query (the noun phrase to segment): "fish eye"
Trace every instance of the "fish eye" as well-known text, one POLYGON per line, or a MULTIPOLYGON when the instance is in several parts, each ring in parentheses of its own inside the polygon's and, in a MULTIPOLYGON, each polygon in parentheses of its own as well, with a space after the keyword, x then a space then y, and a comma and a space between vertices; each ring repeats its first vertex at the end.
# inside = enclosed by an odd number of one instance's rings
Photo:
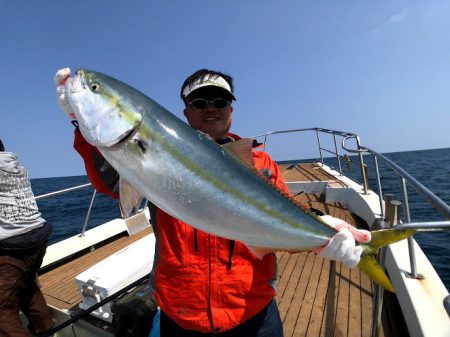
POLYGON ((93 91, 91 92, 98 93, 100 91, 101 87, 98 83, 94 82, 90 84, 90 89, 93 91))

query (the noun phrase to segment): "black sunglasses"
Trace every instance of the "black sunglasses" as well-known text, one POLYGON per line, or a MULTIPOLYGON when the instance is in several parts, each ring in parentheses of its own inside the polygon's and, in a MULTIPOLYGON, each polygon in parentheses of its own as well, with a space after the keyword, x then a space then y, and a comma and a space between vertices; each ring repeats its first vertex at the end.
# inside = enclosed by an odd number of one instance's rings
POLYGON ((215 108, 219 109, 224 108, 230 104, 231 104, 231 102, 223 98, 216 98, 210 101, 200 98, 199 98, 192 101, 187 105, 189 105, 197 109, 203 109, 207 108, 208 104, 212 104, 215 108))

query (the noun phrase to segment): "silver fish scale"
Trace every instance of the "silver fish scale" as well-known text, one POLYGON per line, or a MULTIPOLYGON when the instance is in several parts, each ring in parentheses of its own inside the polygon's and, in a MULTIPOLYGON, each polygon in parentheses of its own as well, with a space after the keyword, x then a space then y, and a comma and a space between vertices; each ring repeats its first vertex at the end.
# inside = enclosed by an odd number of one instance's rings
MULTIPOLYGON (((251 246, 279 249, 298 250, 316 247, 326 243, 332 232, 327 232, 327 228, 298 208, 253 173, 221 150, 219 146, 206 139, 200 139, 201 144, 182 144, 175 139, 169 152, 165 146, 152 140, 151 145, 140 158, 136 158, 136 149, 131 150, 135 143, 131 142, 123 146, 121 151, 110 152, 102 147, 101 151, 104 155, 120 173, 146 197, 166 212, 201 230, 226 238, 239 240, 251 246), (304 223, 308 226, 323 226, 325 230, 318 230, 312 227, 316 233, 304 228, 294 228, 290 225, 279 221, 276 217, 267 215, 271 212, 287 219, 300 219, 299 225, 304 223), (189 159, 182 163, 177 157, 189 155, 189 159), (197 145, 204 147, 203 151, 193 153, 197 145), (140 163, 140 166, 130 166, 130 163, 140 163), (262 211, 259 205, 265 206, 266 211, 262 211)), ((171 143, 173 135, 165 133, 161 139, 171 143)), ((161 132, 169 128, 162 128, 152 132, 161 132)), ((148 119, 144 118, 144 124, 148 119)))
MULTIPOLYGON (((299 208, 266 183, 205 135, 196 131, 148 97, 116 80, 101 74, 90 73, 107 91, 120 93, 120 97, 125 101, 122 106, 134 107, 128 113, 132 116, 142 113, 142 119, 132 139, 120 142, 113 146, 104 146, 99 149, 112 166, 135 188, 144 196, 169 214, 201 230, 223 237, 241 241, 251 246, 290 250, 302 250, 317 247, 326 243, 335 232, 299 208)), ((70 101, 78 104, 77 119, 89 119, 86 124, 93 125, 98 122, 99 128, 114 129, 115 125, 110 123, 120 123, 120 130, 126 129, 127 117, 121 119, 97 120, 90 114, 83 115, 82 108, 91 111, 101 107, 89 107, 88 95, 82 95, 79 99, 84 101, 77 102, 78 97, 72 97, 70 101)), ((130 121, 129 132, 135 127, 130 121)))

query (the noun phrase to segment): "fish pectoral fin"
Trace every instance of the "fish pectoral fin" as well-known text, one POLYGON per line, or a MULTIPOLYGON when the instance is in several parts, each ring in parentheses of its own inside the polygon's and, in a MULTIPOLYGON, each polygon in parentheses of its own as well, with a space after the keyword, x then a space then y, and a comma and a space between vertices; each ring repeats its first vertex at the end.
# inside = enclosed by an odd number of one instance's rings
POLYGON ((232 155, 246 166, 250 168, 254 169, 253 154, 252 147, 253 149, 253 139, 249 138, 245 138, 238 140, 224 144, 222 147, 228 150, 232 155))
POLYGON ((143 200, 143 196, 137 191, 134 188, 130 183, 121 177, 119 183, 119 189, 120 201, 119 203, 122 217, 127 218, 137 213, 143 200))
POLYGON ((271 253, 275 250, 268 248, 256 247, 247 245, 247 247, 258 259, 262 260, 265 255, 269 253, 271 253))

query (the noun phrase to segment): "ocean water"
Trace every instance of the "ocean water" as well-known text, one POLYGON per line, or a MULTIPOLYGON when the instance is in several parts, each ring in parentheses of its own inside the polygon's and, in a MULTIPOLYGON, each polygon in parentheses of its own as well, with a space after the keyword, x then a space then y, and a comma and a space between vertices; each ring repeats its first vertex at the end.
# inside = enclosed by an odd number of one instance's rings
MULTIPOLYGON (((384 155, 395 162, 434 193, 446 203, 450 205, 450 148, 441 149, 388 153, 384 155)), ((38 205, 43 216, 54 228, 53 233, 50 238, 50 243, 81 233, 93 193, 91 186, 82 189, 39 200, 38 205)), ((431 233, 420 233, 414 236, 430 260, 448 289, 450 289, 450 232, 435 232, 431 233)), ((109 197, 98 193, 95 199, 87 225, 88 229, 120 216, 117 202, 109 197)), ((32 179, 31 183, 36 196, 63 189, 84 184, 88 182, 87 176, 32 179)), ((408 191, 412 221, 437 221, 445 219, 415 193, 411 187, 408 191)), ((379 162, 380 173, 382 177, 383 193, 394 193, 396 199, 401 200, 400 178, 391 172, 385 164, 379 162)), ((371 188, 376 190, 376 181, 372 157, 364 156, 366 163, 369 167, 369 184, 371 188)), ((360 182, 360 169, 355 165, 351 165, 349 171, 342 160, 343 172, 360 182)), ((337 166, 336 160, 328 158, 324 161, 333 166, 337 166)), ((403 212, 401 216, 405 222, 403 212)))
MULTIPOLYGON (((450 148, 445 149, 440 149, 423 151, 405 152, 386 154, 390 159, 398 163, 408 172, 447 204, 450 205, 450 148)), ((417 241, 437 271, 447 288, 450 289, 450 231, 444 232, 420 233, 415 236, 417 241)), ((448 220, 442 215, 438 213, 420 197, 410 187, 408 196, 410 203, 411 221, 433 221, 448 220)), ((386 186, 400 185, 400 181, 398 177, 392 181, 384 182, 386 186)), ((384 193, 391 192, 387 187, 384 193)), ((385 165, 382 169, 386 170, 385 165)), ((401 199, 401 195, 397 197, 401 199)))
MULTIPOLYGON (((50 244, 72 236, 80 234, 85 223, 88 210, 94 191, 92 187, 88 187, 58 195, 38 200, 38 206, 42 215, 53 227, 53 232, 49 239, 50 244)), ((120 217, 120 213, 117 201, 103 194, 97 193, 95 197, 94 201, 87 224, 87 229, 95 227, 115 218, 120 217)), ((32 179, 31 182, 34 194, 37 196, 89 183, 87 176, 71 176, 69 177, 48 178, 32 179)))

